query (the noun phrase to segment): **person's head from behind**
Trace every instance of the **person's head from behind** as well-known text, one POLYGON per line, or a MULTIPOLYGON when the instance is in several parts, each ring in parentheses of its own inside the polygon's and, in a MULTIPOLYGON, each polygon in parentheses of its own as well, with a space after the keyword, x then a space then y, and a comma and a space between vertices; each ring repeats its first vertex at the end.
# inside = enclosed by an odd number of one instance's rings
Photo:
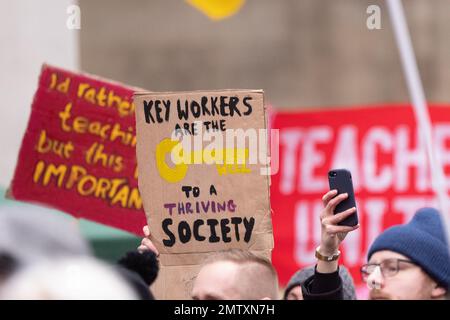
POLYGON ((57 215, 54 212, 31 205, 23 205, 19 206, 0 208, 0 287, 6 281, 16 272, 22 268, 40 261, 65 257, 91 256, 91 250, 87 242, 82 236, 79 229, 75 223, 73 218, 57 215))
POLYGON ((219 252, 212 255, 204 262, 194 283, 192 291, 192 298, 196 300, 247 300, 270 299, 277 299, 278 293, 278 281, 276 272, 270 262, 247 251, 234 249, 227 251, 219 252))
MULTIPOLYGON (((302 269, 296 272, 291 278, 286 286, 283 298, 285 300, 303 300, 303 295, 301 287, 307 279, 314 275, 315 270, 315 266, 311 266, 302 269)), ((339 266, 339 275, 342 281, 343 292, 343 296, 344 300, 356 300, 356 294, 353 279, 348 270, 345 266, 339 266)))
POLYGON ((85 257, 72 257, 70 258, 61 258, 44 261, 42 260, 33 264, 21 268, 17 271, 5 281, 0 289, 0 299, 25 300, 76 300, 80 299, 87 300, 93 300, 104 299, 108 300, 127 299, 138 299, 136 293, 126 280, 113 267, 106 264, 93 258, 85 257))
POLYGON ((362 277, 370 289, 370 299, 444 299, 448 293, 450 282, 450 255, 443 224, 438 212, 430 207, 419 210, 408 224, 391 227, 378 236, 370 248, 368 254, 368 263, 361 268, 362 277))

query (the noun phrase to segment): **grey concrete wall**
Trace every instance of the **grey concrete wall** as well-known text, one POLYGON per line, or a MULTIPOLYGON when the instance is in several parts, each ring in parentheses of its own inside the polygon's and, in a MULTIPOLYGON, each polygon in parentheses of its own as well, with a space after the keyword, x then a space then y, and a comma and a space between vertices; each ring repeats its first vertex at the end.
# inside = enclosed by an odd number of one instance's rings
POLYGON ((78 69, 78 32, 66 28, 66 20, 68 16, 66 12, 67 7, 72 4, 72 0, 56 1, 52 0, 28 0, 12 1, 0 0, 0 19, 1 23, 0 34, 0 92, 1 96, 0 113, 1 124, 0 129, 0 148, 1 152, 0 169, 0 194, 3 195, 2 187, 9 187, 16 165, 19 150, 29 117, 34 94, 36 90, 42 62, 48 62, 63 67, 73 69, 78 69))
MULTIPOLYGON (((95 0, 81 0, 82 19, 81 40, 81 66, 83 70, 156 91, 232 88, 263 88, 266 92, 266 99, 276 106, 287 107, 304 107, 367 104, 385 102, 407 102, 408 97, 395 42, 384 1, 366 0, 249 0, 237 15, 220 22, 213 22, 181 0, 95 0), (366 7, 371 4, 381 5, 382 29, 371 31, 366 28, 366 7)), ((405 0, 404 3, 428 100, 440 102, 450 102, 450 0, 405 0)))

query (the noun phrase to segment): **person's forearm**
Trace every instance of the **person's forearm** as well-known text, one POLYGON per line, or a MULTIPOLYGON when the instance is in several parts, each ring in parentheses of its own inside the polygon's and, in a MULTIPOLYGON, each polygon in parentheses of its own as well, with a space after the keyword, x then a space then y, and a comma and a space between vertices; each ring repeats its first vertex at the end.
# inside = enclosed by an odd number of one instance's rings
MULTIPOLYGON (((339 259, 331 261, 326 261, 318 259, 317 262, 316 270, 320 273, 332 273, 337 271, 338 269, 338 263, 339 259)), ((338 250, 337 248, 328 248, 324 247, 321 243, 321 245, 318 249, 318 253, 319 253, 324 256, 331 256, 335 254, 339 251, 338 250)))
POLYGON ((320 273, 332 273, 337 271, 338 269, 338 260, 333 261, 329 262, 318 260, 316 270, 320 273))

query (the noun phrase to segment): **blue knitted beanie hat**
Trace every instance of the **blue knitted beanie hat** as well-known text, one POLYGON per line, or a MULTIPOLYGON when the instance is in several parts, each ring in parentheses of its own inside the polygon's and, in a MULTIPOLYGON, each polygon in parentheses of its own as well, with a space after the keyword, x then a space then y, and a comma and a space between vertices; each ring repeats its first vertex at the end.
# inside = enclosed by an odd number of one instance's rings
POLYGON ((394 226, 387 229, 379 235, 371 246, 368 253, 368 260, 376 251, 388 250, 399 253, 407 257, 420 267, 432 278, 440 285, 447 289, 450 288, 450 257, 448 244, 439 212, 435 209, 431 208, 424 208, 417 211, 412 220, 408 224, 394 226))

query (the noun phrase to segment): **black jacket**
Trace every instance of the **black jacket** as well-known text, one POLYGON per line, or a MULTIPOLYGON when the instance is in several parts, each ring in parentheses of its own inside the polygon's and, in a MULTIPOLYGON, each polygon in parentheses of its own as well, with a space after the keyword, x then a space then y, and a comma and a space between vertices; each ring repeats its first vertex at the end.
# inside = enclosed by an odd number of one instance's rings
POLYGON ((314 275, 310 277, 303 283, 302 288, 302 292, 304 300, 343 300, 343 292, 342 281, 339 275, 339 270, 333 273, 328 274, 320 273, 316 270, 314 275))

